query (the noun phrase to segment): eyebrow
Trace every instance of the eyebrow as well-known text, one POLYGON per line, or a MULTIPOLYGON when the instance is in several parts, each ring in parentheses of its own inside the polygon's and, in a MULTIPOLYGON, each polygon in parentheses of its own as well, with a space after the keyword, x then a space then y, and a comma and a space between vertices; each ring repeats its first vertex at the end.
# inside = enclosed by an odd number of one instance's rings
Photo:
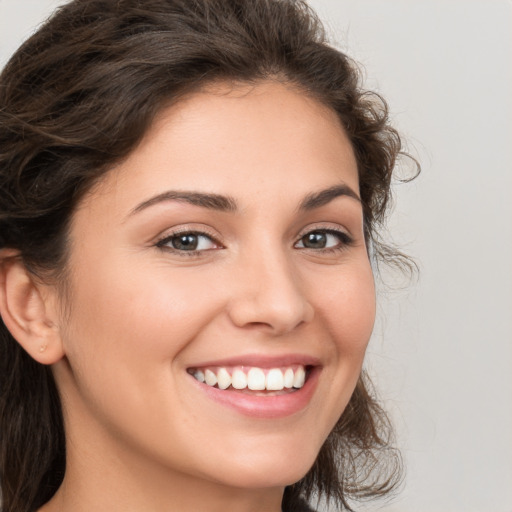
POLYGON ((157 195, 139 204, 130 214, 131 215, 161 202, 172 201, 185 202, 197 206, 213 210, 229 212, 237 211, 237 205, 236 200, 228 196, 216 194, 196 192, 186 191, 173 191, 171 190, 157 195))
MULTIPOLYGON (((208 209, 225 212, 236 212, 238 208, 236 200, 230 196, 192 191, 176 191, 170 190, 152 197, 136 206, 129 214, 132 215, 159 203, 169 201, 174 201, 183 202, 208 209)), ((360 202, 361 200, 356 192, 351 188, 344 184, 333 186, 323 190, 309 194, 300 202, 298 210, 307 211, 324 206, 336 198, 342 196, 350 197, 360 202)))
POLYGON ((361 202, 360 197, 352 188, 345 184, 339 184, 315 193, 308 194, 300 204, 299 206, 299 210, 308 211, 326 205, 334 199, 341 196, 349 197, 361 202))

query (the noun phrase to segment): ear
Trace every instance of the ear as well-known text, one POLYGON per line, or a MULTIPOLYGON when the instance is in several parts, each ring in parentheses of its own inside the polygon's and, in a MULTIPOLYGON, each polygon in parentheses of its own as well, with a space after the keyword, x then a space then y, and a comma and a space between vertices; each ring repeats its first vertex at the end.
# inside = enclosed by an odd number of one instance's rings
POLYGON ((64 354, 59 330, 55 297, 55 290, 51 291, 50 287, 37 282, 34 277, 26 268, 17 252, 9 249, 0 250, 0 312, 3 322, 12 335, 32 358, 42 364, 53 364, 62 358, 64 354))

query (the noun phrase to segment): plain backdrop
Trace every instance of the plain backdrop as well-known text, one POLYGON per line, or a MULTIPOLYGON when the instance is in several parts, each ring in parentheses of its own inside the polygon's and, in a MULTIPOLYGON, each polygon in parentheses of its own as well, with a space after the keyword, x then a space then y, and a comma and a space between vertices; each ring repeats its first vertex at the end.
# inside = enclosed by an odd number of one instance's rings
MULTIPOLYGON (((379 316, 366 363, 394 420, 408 473, 402 491, 392 502, 380 504, 382 512, 512 512, 512 8, 511 0, 311 0, 311 5, 319 12, 336 44, 361 63, 367 87, 381 93, 389 103, 393 121, 400 130, 410 152, 422 163, 422 175, 412 183, 395 185, 396 204, 389 228, 396 242, 419 262, 420 278, 409 283, 398 275, 384 271, 387 287, 380 286, 379 316)), ((4 64, 8 57, 60 1, 52 0, 0 0, 0 64, 4 64)), ((367 504, 357 510, 376 510, 377 506, 367 504)))

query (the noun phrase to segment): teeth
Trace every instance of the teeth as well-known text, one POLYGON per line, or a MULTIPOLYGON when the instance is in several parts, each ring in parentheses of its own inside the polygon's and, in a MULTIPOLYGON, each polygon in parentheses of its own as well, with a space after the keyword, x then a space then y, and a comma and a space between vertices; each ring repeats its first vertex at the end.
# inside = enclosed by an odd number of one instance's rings
POLYGON ((193 375, 199 382, 205 382, 205 377, 204 373, 200 370, 196 370, 193 375))
POLYGON ((266 379, 266 390, 282 390, 284 386, 284 378, 283 374, 280 369, 271 369, 268 373, 266 379))
POLYGON ((304 387, 303 386, 305 382, 305 371, 303 367, 299 367, 295 373, 293 383, 293 387, 298 388, 304 387))
POLYGON ((215 373, 208 369, 205 372, 205 381, 207 385, 211 386, 215 386, 217 383, 217 377, 215 373))
POLYGON ((248 383, 246 374, 241 370, 239 369, 235 369, 232 376, 232 387, 239 390, 241 389, 245 389, 246 388, 248 383))
POLYGON ((251 368, 248 373, 247 377, 248 385, 249 390, 265 390, 265 375, 262 369, 258 368, 251 368))
POLYGON ((289 368, 285 371, 284 376, 284 387, 289 389, 293 387, 294 375, 294 371, 290 368, 289 368))
POLYGON ((238 390, 242 390, 247 389, 257 391, 279 391, 294 388, 299 389, 303 387, 306 379, 306 372, 304 366, 300 365, 283 369, 277 368, 266 370, 256 367, 250 368, 247 373, 239 367, 232 369, 231 374, 227 368, 221 367, 201 370, 195 369, 190 371, 195 379, 210 386, 216 386, 223 391, 231 387, 238 390))
POLYGON ((226 389, 231 385, 232 381, 231 377, 227 370, 224 368, 220 368, 217 374, 217 378, 218 384, 219 389, 226 389))

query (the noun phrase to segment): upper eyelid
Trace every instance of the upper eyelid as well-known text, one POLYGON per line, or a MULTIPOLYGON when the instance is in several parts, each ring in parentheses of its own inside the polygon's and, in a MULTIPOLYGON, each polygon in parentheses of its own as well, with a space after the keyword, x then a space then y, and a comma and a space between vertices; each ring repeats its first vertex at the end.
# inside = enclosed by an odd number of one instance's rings
POLYGON ((297 236, 297 241, 299 240, 307 234, 313 232, 319 231, 335 233, 339 233, 347 236, 353 239, 353 236, 349 230, 345 228, 340 226, 336 226, 332 224, 324 224, 320 223, 319 225, 310 225, 300 230, 297 236))
MULTIPOLYGON (((217 233, 205 226, 189 226, 185 225, 167 230, 157 237, 154 243, 156 245, 162 244, 165 241, 184 234, 194 234, 208 237, 214 242, 220 246, 225 247, 222 237, 217 233)), ((336 233, 346 236, 352 239, 354 238, 348 229, 338 225, 334 225, 331 223, 321 223, 317 224, 309 225, 299 231, 293 243, 296 244, 303 237, 309 233, 317 231, 336 233)))
POLYGON ((350 234, 343 230, 330 228, 331 229, 324 228, 315 229, 309 230, 300 235, 294 243, 294 245, 300 242, 303 238, 309 234, 314 233, 324 233, 330 235, 338 235, 342 243, 348 244, 353 242, 353 238, 350 234))
POLYGON ((166 234, 158 239, 152 245, 162 251, 173 254, 180 257, 196 258, 203 257, 212 252, 226 248, 223 244, 217 240, 217 238, 199 230, 194 231, 189 229, 189 230, 178 231, 166 234), (183 250, 173 247, 171 242, 173 238, 188 234, 193 234, 208 238, 216 247, 201 249, 183 250))
POLYGON ((193 234, 202 236, 206 236, 219 245, 223 245, 221 238, 218 234, 214 233, 205 227, 201 227, 183 226, 185 227, 172 228, 164 231, 159 235, 156 238, 155 244, 157 245, 166 240, 171 239, 174 237, 186 234, 193 234))

